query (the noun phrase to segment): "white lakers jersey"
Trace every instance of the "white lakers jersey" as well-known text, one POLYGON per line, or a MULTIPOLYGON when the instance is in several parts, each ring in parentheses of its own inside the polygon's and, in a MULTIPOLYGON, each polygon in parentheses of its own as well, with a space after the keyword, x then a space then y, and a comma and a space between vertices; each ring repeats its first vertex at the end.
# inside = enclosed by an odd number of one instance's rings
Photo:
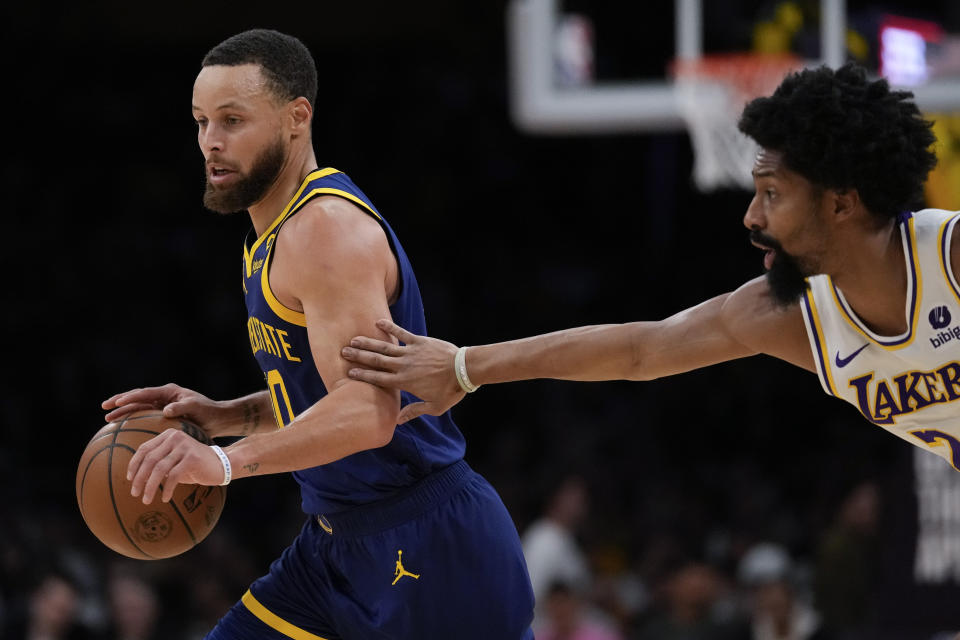
POLYGON ((802 310, 819 377, 826 393, 851 402, 869 420, 908 441, 940 455, 960 471, 960 286, 953 274, 950 261, 950 241, 960 213, 929 209, 912 214, 903 214, 899 219, 907 271, 906 332, 896 336, 880 336, 871 331, 857 316, 828 275, 808 277, 810 287, 802 299, 802 310))

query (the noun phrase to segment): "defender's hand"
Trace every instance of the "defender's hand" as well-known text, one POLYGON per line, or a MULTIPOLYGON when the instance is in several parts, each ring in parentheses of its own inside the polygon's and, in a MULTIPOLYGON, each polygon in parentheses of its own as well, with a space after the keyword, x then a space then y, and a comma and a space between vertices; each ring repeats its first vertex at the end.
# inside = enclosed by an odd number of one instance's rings
POLYGON ((461 400, 466 395, 458 384, 454 370, 454 362, 457 346, 441 340, 412 334, 389 320, 382 319, 377 321, 377 327, 397 338, 405 345, 398 345, 362 336, 352 339, 350 345, 342 350, 342 356, 347 360, 368 368, 354 368, 349 371, 349 377, 379 386, 403 389, 423 400, 403 407, 397 419, 399 425, 423 414, 440 415, 461 400))
POLYGON ((107 422, 116 421, 133 412, 152 409, 161 410, 165 418, 185 418, 203 428, 211 438, 218 435, 218 427, 224 423, 226 410, 223 403, 212 400, 197 392, 170 383, 159 387, 138 388, 115 395, 102 402, 102 409, 110 411, 105 417, 107 422))
POLYGON ((203 444, 179 429, 167 429, 157 436, 140 445, 128 464, 127 479, 132 481, 131 496, 142 495, 143 504, 151 504, 158 489, 162 486, 162 500, 167 503, 172 497, 177 484, 220 485, 224 480, 224 467, 216 453, 207 445, 203 444))

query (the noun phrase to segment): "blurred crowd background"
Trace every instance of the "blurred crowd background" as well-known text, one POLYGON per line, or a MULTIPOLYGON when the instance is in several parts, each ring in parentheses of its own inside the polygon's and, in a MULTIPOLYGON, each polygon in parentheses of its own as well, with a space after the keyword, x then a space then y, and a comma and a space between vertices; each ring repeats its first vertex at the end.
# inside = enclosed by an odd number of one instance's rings
MULTIPOLYGON (((201 208, 203 173, 190 110, 191 85, 205 51, 234 32, 260 25, 300 36, 318 60, 321 81, 314 132, 318 161, 348 172, 395 227, 418 273, 431 334, 468 346, 578 325, 662 318, 759 275, 762 256, 749 245, 740 221, 751 194, 734 190, 702 195, 690 186, 692 154, 686 133, 537 137, 520 133, 509 120, 503 1, 366 2, 295 5, 84 2, 62 7, 10 4, 1 7, 6 111, 1 179, 6 199, 3 401, 0 414, 0 638, 199 639, 295 536, 302 521, 296 484, 287 476, 246 480, 231 486, 221 522, 207 540, 179 558, 148 563, 125 560, 104 547, 87 531, 75 503, 75 467, 88 438, 102 426, 101 400, 121 390, 173 381, 219 399, 249 393, 264 386, 247 341, 239 271, 246 216, 220 217, 201 208)), ((548 640, 694 640, 733 639, 948 640, 960 630, 960 473, 864 421, 853 408, 824 396, 816 377, 763 356, 654 382, 587 384, 539 381, 484 388, 454 410, 468 441, 467 461, 498 488, 522 535, 538 598, 537 637, 548 640)), ((673 51, 672 1, 569 3, 569 9, 590 13, 597 33, 596 68, 599 78, 662 77, 673 51)), ((778 2, 725 0, 705 2, 706 45, 713 50, 748 49, 758 20, 775 13, 778 2)), ((960 4, 946 0, 888 4, 891 10, 960 30, 960 4)), ((850 12, 876 10, 880 3, 850 3, 850 12)))

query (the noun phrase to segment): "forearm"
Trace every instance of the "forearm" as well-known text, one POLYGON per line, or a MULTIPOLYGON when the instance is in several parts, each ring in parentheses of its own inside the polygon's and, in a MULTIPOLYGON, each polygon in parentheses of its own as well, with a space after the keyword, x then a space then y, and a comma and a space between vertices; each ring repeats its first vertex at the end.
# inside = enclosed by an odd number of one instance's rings
POLYGON ((251 435, 226 448, 232 464, 234 478, 300 470, 329 463, 358 452, 387 445, 392 437, 399 405, 399 396, 397 392, 380 389, 366 384, 350 381, 331 391, 328 395, 298 416, 283 429, 251 435))
MULTIPOLYGON (((768 298, 763 295, 760 282, 746 285, 739 297, 723 294, 660 321, 579 327, 519 340, 469 348, 466 354, 466 366, 471 382, 476 385, 539 378, 549 378, 580 381, 625 380, 651 380, 758 353, 761 349, 732 334, 732 328, 755 339, 755 334, 764 334, 768 342, 782 343, 784 333, 792 328, 796 334, 796 326, 783 324, 785 313, 771 309, 768 298)), ((799 313, 793 313, 793 324, 802 323, 799 313)), ((806 332, 800 331, 801 340, 806 332)))
POLYGON ((248 436, 259 433, 266 433, 278 430, 271 404, 269 392, 264 390, 236 399, 221 402, 222 412, 222 418, 214 422, 210 427, 210 431, 216 436, 248 436))
POLYGON ((641 354, 642 336, 654 323, 637 322, 626 324, 585 326, 508 342, 470 347, 466 354, 466 364, 470 380, 476 385, 540 378, 586 381, 626 379, 636 380, 651 377, 642 370, 643 360, 641 354))

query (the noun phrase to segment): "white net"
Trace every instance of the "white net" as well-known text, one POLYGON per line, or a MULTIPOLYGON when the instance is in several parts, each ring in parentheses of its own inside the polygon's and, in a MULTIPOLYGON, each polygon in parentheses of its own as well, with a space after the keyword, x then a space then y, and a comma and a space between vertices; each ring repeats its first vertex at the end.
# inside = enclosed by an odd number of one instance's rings
POLYGON ((678 61, 674 66, 675 89, 680 111, 687 124, 695 154, 693 181, 702 192, 723 188, 753 189, 751 172, 756 152, 756 144, 738 130, 737 123, 745 104, 754 98, 772 93, 786 74, 803 66, 798 58, 787 56, 737 55, 711 56, 689 61, 678 61))

